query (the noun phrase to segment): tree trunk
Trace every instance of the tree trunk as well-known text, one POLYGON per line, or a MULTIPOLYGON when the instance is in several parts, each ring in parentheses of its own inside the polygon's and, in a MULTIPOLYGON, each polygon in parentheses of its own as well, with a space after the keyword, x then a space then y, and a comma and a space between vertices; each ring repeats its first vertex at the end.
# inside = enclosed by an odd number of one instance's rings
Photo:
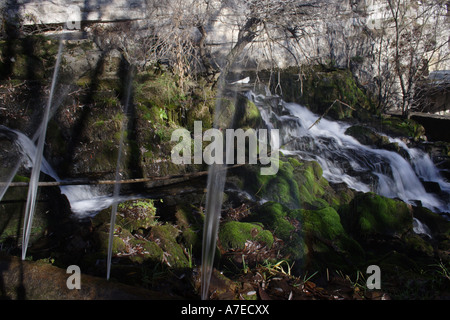
POLYGON ((225 64, 215 85, 213 86, 217 86, 219 89, 224 88, 226 78, 237 57, 242 53, 246 46, 254 40, 257 35, 256 30, 258 26, 261 22, 261 20, 256 18, 250 18, 239 33, 238 40, 236 44, 227 55, 225 64))

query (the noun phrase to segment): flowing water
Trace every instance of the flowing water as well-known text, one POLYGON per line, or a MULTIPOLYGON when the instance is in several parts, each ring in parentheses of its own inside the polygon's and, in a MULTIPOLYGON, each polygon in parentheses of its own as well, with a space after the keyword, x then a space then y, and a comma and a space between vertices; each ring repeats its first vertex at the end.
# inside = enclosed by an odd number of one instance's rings
MULTIPOLYGON (((71 206, 71 210, 77 219, 82 219, 93 216, 101 210, 109 208, 114 203, 129 200, 136 197, 130 196, 119 196, 115 197, 111 195, 102 193, 96 186, 88 185, 62 185, 60 188, 62 194, 66 196, 71 206)), ((37 153, 37 148, 34 142, 21 132, 0 125, 0 133, 7 135, 10 140, 14 141, 20 152, 21 159, 16 166, 17 170, 13 172, 12 179, 21 165, 32 170, 35 157, 37 153)), ((70 182, 70 180, 62 180, 44 157, 42 159, 41 171, 58 182, 70 182)), ((8 183, 1 185, 7 187, 8 183)))
MULTIPOLYGON (((450 193, 450 184, 442 177, 430 158, 426 153, 418 149, 410 148, 401 140, 389 137, 391 141, 397 143, 410 157, 406 159, 396 152, 364 146, 352 137, 345 134, 349 124, 323 119, 317 123, 318 116, 302 106, 294 103, 287 103, 269 94, 259 95, 249 92, 248 96, 258 107, 267 127, 271 129, 279 129, 283 154, 297 155, 304 160, 315 160, 321 165, 324 177, 332 183, 344 183, 354 190, 365 192, 372 191, 389 198, 399 198, 408 203, 419 201, 426 207, 437 212, 450 212, 449 197, 450 193), (426 191, 421 181, 431 181, 438 184, 444 197, 426 191)), ((214 164, 209 167, 202 252, 201 299, 207 299, 215 251, 226 176, 226 166, 214 164)), ((118 203, 136 197, 120 196, 120 158, 124 135, 122 130, 116 174, 116 182, 113 195, 104 195, 95 186, 81 185, 60 186, 61 191, 69 200, 72 212, 79 218, 89 217, 106 208, 112 207, 107 278, 110 274, 112 240, 118 203)), ((24 244, 23 259, 26 254, 26 248, 33 217, 33 211, 40 170, 57 181, 63 182, 42 155, 46 126, 46 115, 36 136, 40 137, 37 147, 33 141, 23 134, 0 125, 0 133, 9 135, 19 148, 22 156, 16 167, 24 166, 32 169, 32 178, 30 182, 30 195, 27 201, 27 212, 24 228, 24 244)), ((414 229, 417 233, 430 234, 426 226, 414 219, 414 229)), ((57 63, 47 110, 51 104, 58 64, 57 63)), ((131 94, 131 80, 130 80, 125 108, 127 108, 131 94)), ((220 98, 216 106, 216 115, 221 113, 220 98)), ((0 191, 2 197, 8 186, 7 182, 0 191)), ((11 182, 17 170, 13 171, 8 181, 11 182)))
POLYGON ((418 149, 408 148, 405 143, 400 140, 388 137, 393 142, 397 142, 409 155, 410 161, 404 158, 397 152, 374 148, 361 144, 354 138, 344 133, 351 126, 345 123, 323 119, 318 123, 312 126, 320 116, 313 113, 305 107, 294 103, 286 103, 278 97, 258 95, 249 91, 248 96, 259 108, 266 125, 270 128, 278 128, 280 132, 281 144, 283 153, 296 155, 305 160, 315 160, 322 166, 324 176, 330 183, 344 183, 354 190, 365 192, 371 191, 390 198, 398 198, 410 204, 420 201, 422 205, 436 212, 450 212, 450 184, 442 177, 430 158, 426 153, 418 149), (426 191, 422 181, 432 181, 439 184, 443 197, 426 191))

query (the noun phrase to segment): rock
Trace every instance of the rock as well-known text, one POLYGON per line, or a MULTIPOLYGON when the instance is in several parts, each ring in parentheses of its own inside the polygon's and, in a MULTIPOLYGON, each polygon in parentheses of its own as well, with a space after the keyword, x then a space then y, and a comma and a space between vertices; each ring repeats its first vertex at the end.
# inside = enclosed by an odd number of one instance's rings
POLYGON ((428 227, 430 231, 433 238, 438 237, 442 239, 450 239, 450 222, 445 216, 435 213, 428 209, 424 207, 418 206, 413 206, 413 216, 428 227))
POLYGON ((264 176, 260 175, 258 168, 247 166, 238 171, 244 182, 243 184, 244 190, 248 190, 259 198, 270 201, 276 201, 291 209, 306 208, 320 208, 332 205, 337 205, 348 197, 345 192, 337 194, 330 185, 327 180, 322 177, 322 169, 318 163, 314 161, 304 161, 300 162, 296 157, 285 157, 281 156, 279 163, 279 170, 276 176, 264 176))
POLYGON ((424 186, 427 193, 433 193, 438 194, 442 191, 440 186, 439 183, 431 181, 422 181, 423 186, 424 186))
MULTIPOLYGON (((40 190, 36 204, 31 230, 29 246, 29 254, 39 255, 39 252, 48 252, 52 245, 53 237, 53 233, 58 233, 58 229, 68 221, 71 213, 70 209, 70 205, 66 197, 62 195, 59 188, 55 187, 47 187, 40 190)), ((22 244, 22 239, 23 219, 25 212, 28 190, 27 188, 17 187, 19 188, 9 188, 5 194, 0 205, 0 242, 3 246, 3 249, 14 250, 18 250, 22 244)))
POLYGON ((375 236, 388 237, 399 236, 406 233, 412 229, 412 213, 408 205, 401 201, 380 196, 373 193, 358 193, 349 205, 341 207, 340 214, 344 228, 350 233, 360 238, 369 238, 375 236))
POLYGON ((53 266, 47 262, 20 261, 19 257, 0 255, 0 270, 2 277, 2 290, 0 293, 0 299, 25 300, 133 300, 140 299, 145 300, 178 299, 173 295, 169 296, 161 292, 156 292, 104 279, 95 277, 81 273, 81 290, 69 290, 66 283, 70 275, 63 269, 53 266))
POLYGON ((368 127, 360 125, 356 125, 351 127, 346 130, 345 134, 353 137, 357 140, 362 144, 370 146, 382 147, 383 145, 387 145, 391 142, 384 136, 382 136, 374 131, 374 130, 368 127))
POLYGON ((225 223, 220 226, 219 233, 219 239, 220 243, 224 250, 237 249, 244 249, 247 241, 253 241, 261 244, 270 248, 272 245, 274 240, 272 234, 268 230, 264 230, 260 225, 251 223, 247 223, 235 221, 231 221, 225 223))
POLYGON ((141 229, 148 229, 152 226, 157 224, 156 209, 154 205, 154 200, 148 199, 141 199, 139 200, 132 200, 120 203, 118 207, 117 217, 116 224, 127 230, 131 232, 135 232, 141 229))

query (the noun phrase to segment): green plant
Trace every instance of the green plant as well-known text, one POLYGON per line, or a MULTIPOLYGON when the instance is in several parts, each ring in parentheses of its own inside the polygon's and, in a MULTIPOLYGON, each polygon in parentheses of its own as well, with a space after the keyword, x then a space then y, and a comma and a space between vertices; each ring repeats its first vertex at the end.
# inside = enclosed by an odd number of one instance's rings
POLYGON ((249 267, 245 261, 245 256, 243 253, 242 256, 243 268, 244 274, 247 274, 249 270, 249 267))
POLYGON ((350 276, 345 274, 341 271, 337 271, 339 270, 335 271, 340 275, 342 279, 347 280, 353 288, 358 288, 364 290, 368 289, 367 288, 367 282, 363 273, 359 270, 357 270, 356 275, 356 280, 355 278, 354 282, 350 276))
POLYGON ((430 265, 430 266, 439 268, 436 271, 437 273, 448 280, 450 280, 450 272, 445 264, 444 264, 441 259, 438 264, 434 264, 430 265))
POLYGON ((307 282, 311 280, 318 272, 319 271, 317 271, 312 274, 313 275, 308 276, 308 272, 307 271, 303 277, 303 282, 307 282))
POLYGON ((186 255, 188 259, 188 266, 191 270, 193 267, 193 254, 192 245, 191 243, 190 248, 185 248, 184 250, 186 255))
POLYGON ((166 111, 164 109, 158 108, 158 113, 159 119, 163 121, 163 120, 167 120, 168 118, 166 111))
POLYGON ((281 273, 285 275, 291 276, 291 272, 292 268, 295 263, 294 261, 291 266, 286 260, 282 260, 275 263, 266 260, 262 266, 261 267, 267 271, 268 271, 270 275, 274 275, 278 273, 281 273), (283 264, 285 264, 287 268, 286 271, 283 267, 283 264))

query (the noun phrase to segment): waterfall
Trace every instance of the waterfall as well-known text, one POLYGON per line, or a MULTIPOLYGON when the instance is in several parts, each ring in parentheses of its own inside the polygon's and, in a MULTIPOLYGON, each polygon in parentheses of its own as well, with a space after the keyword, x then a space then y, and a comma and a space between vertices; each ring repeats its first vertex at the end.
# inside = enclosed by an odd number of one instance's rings
POLYGON ((344 183, 356 191, 367 192, 371 191, 390 198, 398 198, 407 203, 413 204, 419 200, 424 207, 436 212, 450 212, 450 204, 447 199, 450 194, 450 184, 440 175, 438 170, 428 155, 419 149, 409 148, 401 140, 388 137, 392 142, 396 142, 410 155, 411 161, 404 158, 397 152, 370 147, 362 144, 352 137, 344 133, 351 126, 346 123, 324 119, 312 126, 320 116, 313 113, 305 107, 295 103, 289 103, 282 101, 279 97, 258 95, 250 91, 247 95, 259 108, 263 119, 269 128, 279 128, 283 154, 297 155, 305 161, 312 160, 316 161, 322 166, 324 178, 333 183, 344 183), (447 195, 443 197, 426 191, 421 179, 438 183, 442 192, 447 195))
MULTIPOLYGON (((110 195, 101 194, 96 186, 88 185, 62 185, 60 188, 62 194, 66 196, 70 204, 72 212, 76 218, 81 219, 89 217, 94 215, 100 211, 109 208, 114 203, 118 203, 135 198, 132 196, 120 196, 114 197, 110 195)), ((10 129, 4 126, 0 125, 0 133, 8 136, 15 144, 18 148, 21 160, 17 164, 9 182, 11 182, 20 167, 20 165, 32 170, 35 157, 37 153, 37 147, 33 141, 20 131, 10 129)), ((70 182, 70 180, 61 179, 53 168, 43 156, 42 160, 41 171, 58 182, 70 182)), ((8 180, 4 185, 6 190, 9 185, 8 180)))

